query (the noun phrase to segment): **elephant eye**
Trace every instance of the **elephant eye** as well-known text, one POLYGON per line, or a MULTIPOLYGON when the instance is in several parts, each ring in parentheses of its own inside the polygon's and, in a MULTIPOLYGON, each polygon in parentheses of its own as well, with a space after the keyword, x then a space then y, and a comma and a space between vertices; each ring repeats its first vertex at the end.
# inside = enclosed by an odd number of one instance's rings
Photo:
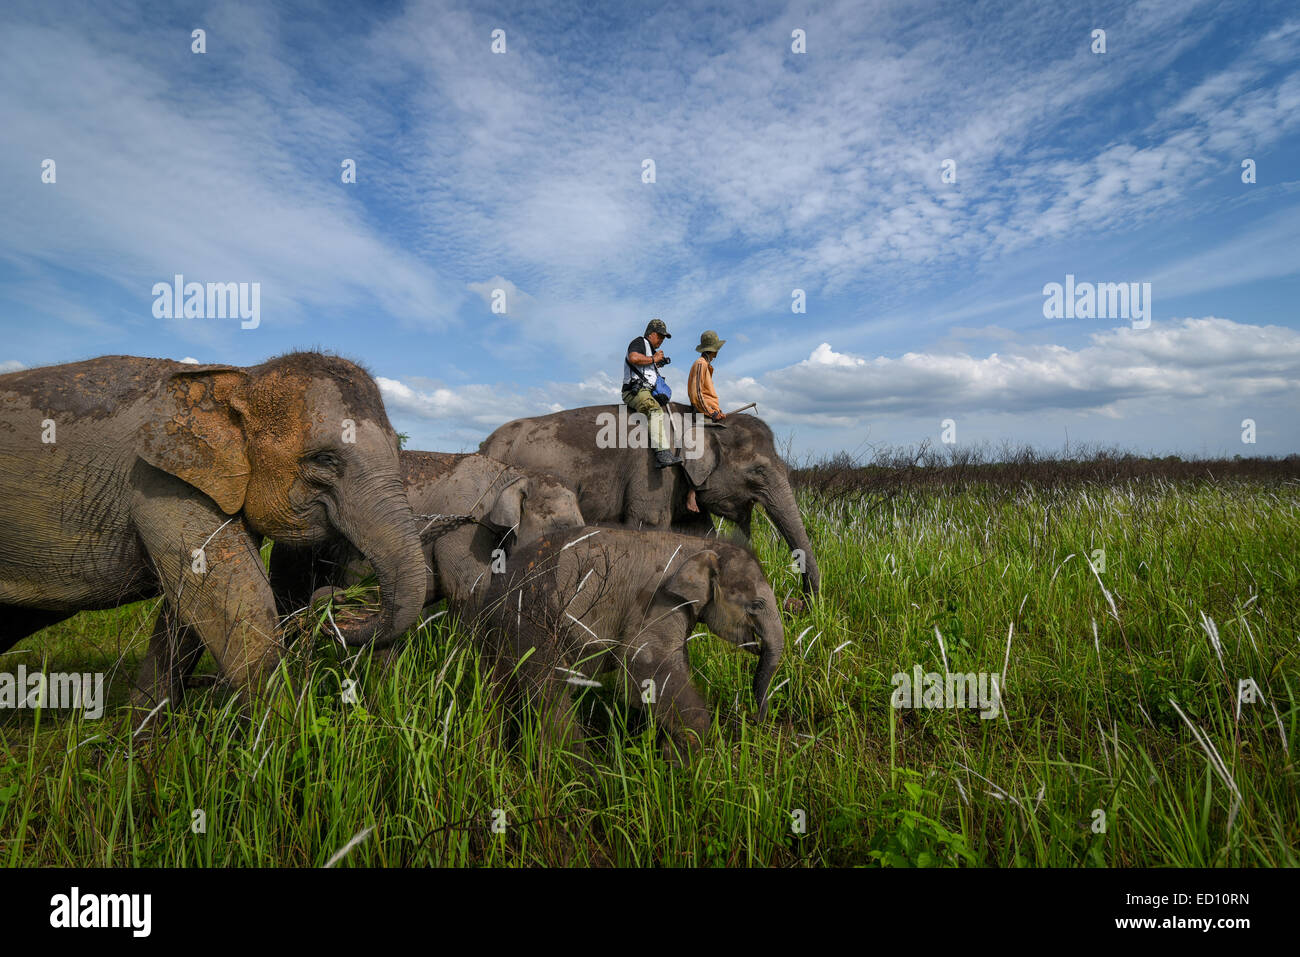
POLYGON ((323 468, 330 469, 337 469, 342 463, 341 458, 334 452, 330 450, 323 450, 311 454, 306 457, 306 461, 313 465, 323 468))

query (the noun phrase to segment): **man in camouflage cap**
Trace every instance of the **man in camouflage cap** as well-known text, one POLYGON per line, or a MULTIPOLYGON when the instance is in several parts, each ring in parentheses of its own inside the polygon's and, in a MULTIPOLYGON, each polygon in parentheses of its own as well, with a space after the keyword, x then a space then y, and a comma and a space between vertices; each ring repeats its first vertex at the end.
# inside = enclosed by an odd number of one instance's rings
POLYGON ((663 408, 652 393, 660 377, 659 366, 668 364, 670 360, 659 348, 670 335, 663 320, 655 318, 648 323, 644 335, 631 341, 625 359, 622 392, 623 401, 632 411, 644 414, 648 421, 651 446, 655 450, 656 464, 660 469, 682 463, 682 459, 672 453, 666 430, 663 408))

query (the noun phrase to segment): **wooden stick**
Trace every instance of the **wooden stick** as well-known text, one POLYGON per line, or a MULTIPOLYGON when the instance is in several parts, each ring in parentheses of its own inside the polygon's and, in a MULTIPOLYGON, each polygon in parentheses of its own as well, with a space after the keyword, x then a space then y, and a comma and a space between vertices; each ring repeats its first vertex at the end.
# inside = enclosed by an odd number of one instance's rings
POLYGON ((738 414, 751 408, 755 408, 757 404, 755 401, 726 414, 729 416, 738 414))

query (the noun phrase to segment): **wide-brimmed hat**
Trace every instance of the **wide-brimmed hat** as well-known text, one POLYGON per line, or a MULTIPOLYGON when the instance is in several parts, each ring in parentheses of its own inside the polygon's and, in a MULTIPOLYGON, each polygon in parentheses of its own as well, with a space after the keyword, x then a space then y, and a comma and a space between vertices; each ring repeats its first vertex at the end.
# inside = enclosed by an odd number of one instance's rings
POLYGON ((719 339, 717 333, 712 330, 707 330, 701 336, 700 343, 695 347, 697 352, 718 352, 726 340, 719 339))
POLYGON ((653 333, 657 333, 666 338, 671 338, 671 334, 667 330, 666 325, 663 320, 656 318, 650 320, 643 335, 647 336, 653 333))

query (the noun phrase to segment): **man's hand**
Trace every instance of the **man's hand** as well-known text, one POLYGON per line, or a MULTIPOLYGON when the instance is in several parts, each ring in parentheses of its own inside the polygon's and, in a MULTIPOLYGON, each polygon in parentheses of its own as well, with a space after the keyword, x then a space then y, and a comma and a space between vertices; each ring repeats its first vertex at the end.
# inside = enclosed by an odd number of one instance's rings
POLYGON ((726 414, 721 412, 722 411, 718 411, 711 414, 710 417, 712 421, 716 422, 720 421, 726 417, 726 414))
POLYGON ((652 360, 656 363, 660 363, 664 362, 664 355, 662 350, 656 350, 653 355, 652 360))

